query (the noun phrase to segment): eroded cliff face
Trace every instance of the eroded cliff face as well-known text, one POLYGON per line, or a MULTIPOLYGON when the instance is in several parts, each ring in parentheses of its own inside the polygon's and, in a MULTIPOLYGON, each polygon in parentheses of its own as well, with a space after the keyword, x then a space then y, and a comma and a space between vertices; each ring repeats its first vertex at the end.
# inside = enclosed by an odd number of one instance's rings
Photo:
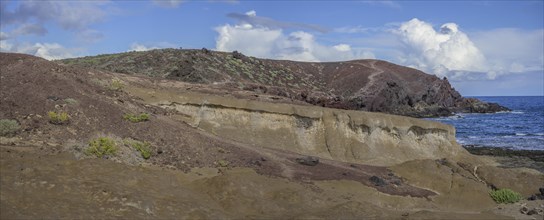
POLYGON ((447 157, 454 157, 465 152, 455 141, 455 131, 453 127, 436 122, 386 114, 325 108, 310 106, 263 102, 192 92, 163 91, 140 89, 131 89, 131 92, 145 99, 149 103, 170 110, 174 117, 183 121, 194 127, 204 130, 218 136, 259 147, 269 147, 309 155, 349 162, 365 163, 376 165, 392 165, 415 159, 437 159, 447 157))

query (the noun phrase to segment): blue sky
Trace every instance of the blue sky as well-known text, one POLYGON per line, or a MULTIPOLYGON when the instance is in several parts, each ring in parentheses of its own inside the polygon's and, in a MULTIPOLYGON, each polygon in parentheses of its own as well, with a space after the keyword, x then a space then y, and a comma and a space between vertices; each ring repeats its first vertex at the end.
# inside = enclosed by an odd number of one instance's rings
POLYGON ((200 1, 160 1, 150 0, 128 1, 12 1, 0 0, 0 51, 26 53, 52 59, 160 48, 206 48, 224 51, 238 50, 245 54, 265 58, 307 61, 332 61, 373 58, 385 60, 398 64, 413 67, 441 77, 447 77, 456 89, 466 96, 492 95, 544 95, 544 1, 200 1))

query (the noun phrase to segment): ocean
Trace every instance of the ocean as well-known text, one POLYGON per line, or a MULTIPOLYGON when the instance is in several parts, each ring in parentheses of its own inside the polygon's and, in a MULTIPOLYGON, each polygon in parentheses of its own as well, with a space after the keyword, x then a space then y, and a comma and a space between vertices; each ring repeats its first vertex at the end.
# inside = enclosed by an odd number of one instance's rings
POLYGON ((513 110, 510 112, 502 112, 490 114, 466 114, 462 113, 454 116, 429 119, 452 125, 456 128, 456 138, 459 144, 466 145, 470 145, 507 148, 512 149, 537 150, 544 150, 544 96, 499 96, 495 97, 473 97, 483 101, 490 102, 495 102, 513 110))

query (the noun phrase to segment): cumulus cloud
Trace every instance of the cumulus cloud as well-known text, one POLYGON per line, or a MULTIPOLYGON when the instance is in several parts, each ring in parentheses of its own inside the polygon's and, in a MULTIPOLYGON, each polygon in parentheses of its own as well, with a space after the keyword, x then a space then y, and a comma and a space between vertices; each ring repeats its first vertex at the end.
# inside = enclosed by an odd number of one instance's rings
POLYGON ((454 80, 492 80, 504 75, 544 70, 544 30, 524 30, 508 28, 474 32, 470 37, 465 33, 454 23, 445 23, 436 31, 430 23, 415 19, 402 23, 392 32, 397 35, 402 43, 401 52, 398 59, 401 63, 440 76, 445 76, 454 80))
POLYGON ((137 43, 133 43, 132 45, 131 43, 130 49, 127 51, 146 51, 155 49, 159 49, 159 47, 148 47, 142 44, 137 43))
MULTIPOLYGON (((316 40, 314 35, 308 32, 300 30, 285 34, 284 30, 275 25, 271 27, 264 26, 265 22, 261 22, 255 25, 243 21, 236 25, 228 24, 214 28, 218 34, 216 41, 216 50, 223 51, 230 51, 237 50, 248 55, 265 58, 294 60, 301 61, 333 61, 357 59, 370 58, 375 58, 372 53, 359 49, 355 49, 347 44, 339 44, 331 46, 323 45, 316 40)), ((249 17, 257 17, 256 11, 248 11, 245 15, 249 17)))
POLYGON ((135 42, 131 44, 129 50, 128 48, 127 52, 134 51, 145 51, 157 49, 166 48, 172 48, 177 47, 176 45, 168 42, 161 42, 148 44, 144 44, 136 42, 135 42))
POLYGON ((397 34, 404 45, 404 56, 400 57, 401 62, 410 66, 429 72, 431 72, 439 76, 446 76, 452 78, 457 78, 464 77, 471 72, 487 72, 489 78, 493 78, 497 75, 489 69, 486 58, 483 54, 474 44, 464 32, 460 31, 458 26, 454 23, 447 23, 442 25, 438 31, 434 29, 431 24, 415 19, 402 23, 398 29, 393 32, 397 34))

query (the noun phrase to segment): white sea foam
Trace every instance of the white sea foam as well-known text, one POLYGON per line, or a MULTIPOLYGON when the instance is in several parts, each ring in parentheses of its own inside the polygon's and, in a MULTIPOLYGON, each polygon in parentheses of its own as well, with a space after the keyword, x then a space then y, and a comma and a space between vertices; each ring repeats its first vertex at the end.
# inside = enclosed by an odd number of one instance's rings
POLYGON ((527 134, 523 133, 515 133, 516 136, 527 136, 527 134))

